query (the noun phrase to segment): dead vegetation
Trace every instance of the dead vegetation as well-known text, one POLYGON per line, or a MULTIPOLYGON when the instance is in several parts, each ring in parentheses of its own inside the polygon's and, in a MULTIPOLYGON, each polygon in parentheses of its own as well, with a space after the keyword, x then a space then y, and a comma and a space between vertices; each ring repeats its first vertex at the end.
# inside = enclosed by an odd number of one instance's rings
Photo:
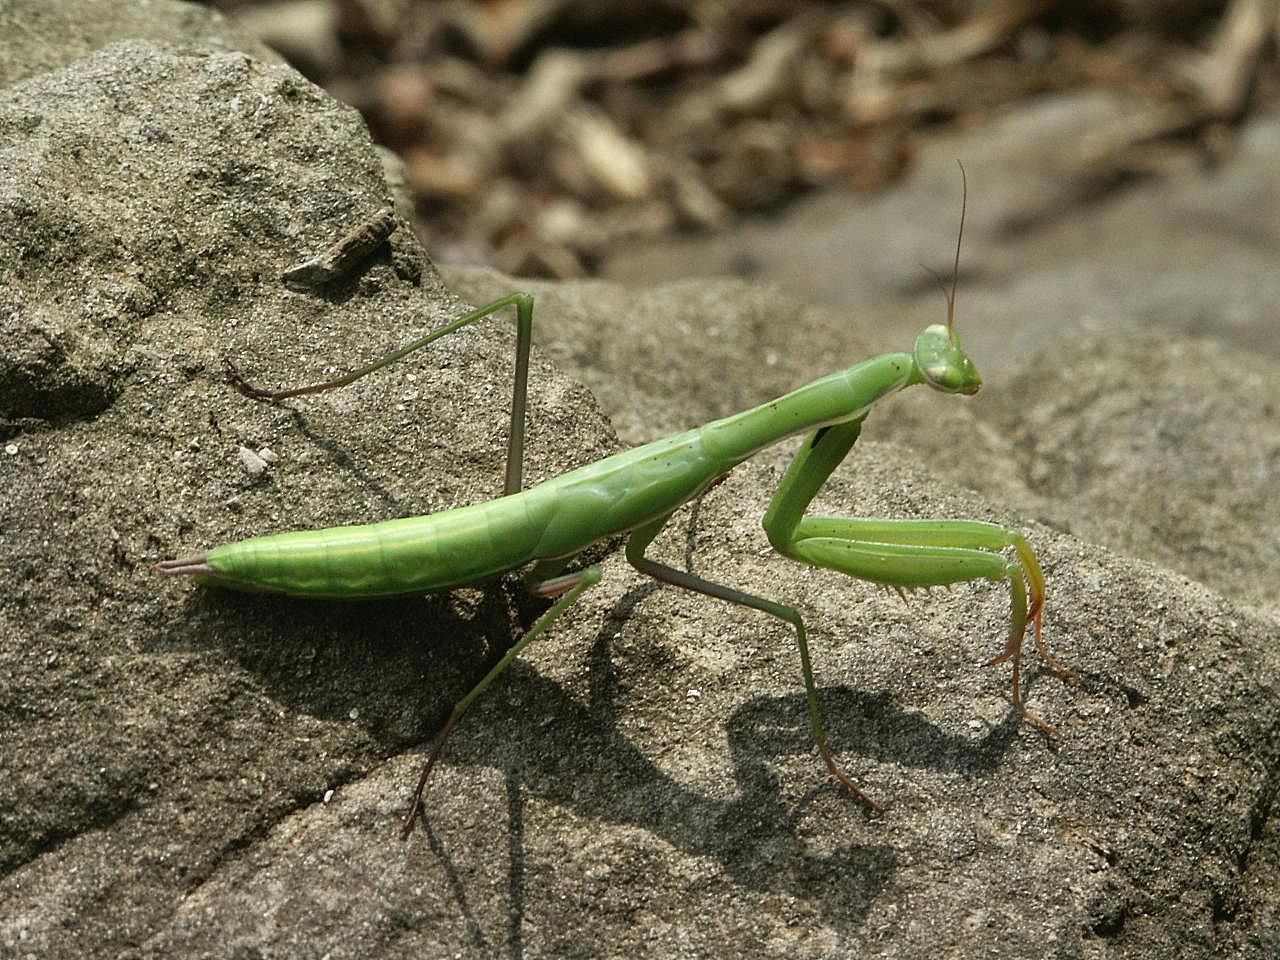
POLYGON ((493 264, 510 274, 585 276, 612 243, 679 230, 725 230, 743 213, 769 210, 814 186, 840 184, 857 191, 872 191, 903 177, 923 136, 946 125, 975 125, 1010 104, 1039 94, 1090 87, 1120 90, 1142 105, 1121 121, 1092 131, 1062 163, 1124 174, 1156 172, 1172 158, 1197 153, 1210 163, 1230 150, 1234 125, 1277 87, 1274 52, 1280 24, 1280 0, 1185 3, 1098 0, 1085 4, 1048 0, 817 3, 806 0, 638 0, 453 0, 275 0, 221 4, 333 93, 361 110, 378 139, 401 154, 436 257, 493 264))

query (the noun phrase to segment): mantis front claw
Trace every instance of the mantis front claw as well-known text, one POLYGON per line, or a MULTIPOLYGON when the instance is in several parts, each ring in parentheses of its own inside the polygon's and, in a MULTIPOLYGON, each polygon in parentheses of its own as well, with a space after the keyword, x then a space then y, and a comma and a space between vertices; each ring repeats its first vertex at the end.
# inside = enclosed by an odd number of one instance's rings
POLYGON ((1009 638, 1003 651, 983 665, 989 667, 1012 661, 1012 697, 1014 705, 1021 717, 1051 740, 1061 740, 1061 734, 1057 729, 1029 710, 1023 701, 1021 689, 1021 662, 1022 646, 1028 621, 1033 625, 1033 639, 1040 654, 1049 668, 1057 675, 1065 679, 1074 676, 1050 654, 1041 636, 1045 599, 1044 582, 1036 557, 1021 535, 1013 534, 1013 543, 1019 562, 1009 564, 1007 569, 1012 610, 1009 638), (1031 588, 1031 599, 1028 607, 1023 577, 1024 571, 1031 588))

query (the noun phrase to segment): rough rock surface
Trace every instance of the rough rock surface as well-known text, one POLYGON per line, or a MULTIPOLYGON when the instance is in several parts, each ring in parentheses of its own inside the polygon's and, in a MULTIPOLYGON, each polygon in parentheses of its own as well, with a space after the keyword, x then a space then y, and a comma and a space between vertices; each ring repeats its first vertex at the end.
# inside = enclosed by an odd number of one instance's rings
POLYGON ((134 0, 128 3, 106 0, 7 0, 0 8, 0 85, 7 86, 27 78, 62 67, 113 42, 128 39, 145 39, 224 52, 241 51, 267 63, 282 64, 280 56, 253 38, 253 34, 228 21, 217 12, 197 4, 170 0, 134 0))
MULTIPOLYGON (((1243 371, 1253 411, 1280 403, 1256 356, 1178 339, 1142 383, 1123 379, 1132 348, 1096 329, 1051 358, 1074 403, 1028 368, 1025 380, 989 370, 987 405, 915 391, 876 410, 850 463, 820 496, 827 513, 992 518, 1027 531, 1051 582, 1045 639, 1079 678, 1028 670, 1028 702, 1063 731, 1055 746, 1017 720, 1007 700, 1007 668, 977 669, 1002 646, 1008 599, 988 584, 901 600, 768 554, 758 520, 787 461, 780 448, 739 469, 657 545, 661 559, 797 606, 809 622, 830 737, 845 766, 889 811, 873 820, 831 786, 811 746, 790 632, 763 616, 650 585, 613 555, 604 580, 466 718, 430 791, 429 828, 401 844, 396 823, 417 773, 417 753, 454 700, 539 609, 512 583, 445 596, 347 605, 225 595, 156 580, 153 561, 252 533, 419 513, 491 496, 499 489, 512 338, 501 320, 444 340, 423 357, 342 392, 271 407, 246 401, 223 382, 222 356, 274 383, 318 379, 461 311, 405 230, 343 283, 318 295, 285 288, 278 275, 387 202, 389 187, 357 118, 285 68, 227 50, 126 41, 0 91, 0 419, 0 724, 0 953, 22 956, 845 956, 1156 957, 1271 956, 1280 941, 1275 796, 1280 636, 1269 589, 1229 590, 1238 579, 1267 584, 1269 557, 1247 535, 1274 495, 1275 416, 1212 429, 1241 399, 1215 378, 1197 430, 1159 430, 1138 398, 1176 402, 1175 377, 1188 356, 1243 371), (1211 532, 1240 577, 1188 579, 1179 552, 1149 552, 1150 536, 1093 544, 1156 520, 1146 509, 1191 511, 1216 485, 1211 532), (1175 469, 1212 438, 1214 473, 1175 469), (1098 477, 1171 489, 1125 500, 1098 477)), ((606 283, 539 289, 538 334, 551 357, 579 363, 629 443, 764 399, 814 372, 790 345, 825 343, 823 369, 886 348, 881 330, 730 280, 626 292, 606 283)), ((606 455, 614 441, 590 397, 539 357, 532 372, 530 479, 606 455)), ((507 288, 503 277, 455 276, 473 302, 507 288)))

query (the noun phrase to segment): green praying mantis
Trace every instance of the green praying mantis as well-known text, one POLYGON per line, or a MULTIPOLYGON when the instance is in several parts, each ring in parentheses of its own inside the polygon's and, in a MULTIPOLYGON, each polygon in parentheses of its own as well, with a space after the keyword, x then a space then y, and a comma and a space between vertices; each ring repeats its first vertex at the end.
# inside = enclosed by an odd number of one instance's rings
POLYGON ((967 197, 966 182, 945 324, 930 325, 917 337, 912 353, 886 353, 836 372, 753 409, 604 458, 523 490, 523 444, 533 299, 517 292, 472 311, 344 377, 300 388, 270 391, 250 385, 228 361, 231 382, 249 397, 272 402, 346 386, 469 324, 513 306, 517 325, 515 376, 503 497, 420 517, 250 538, 156 566, 162 574, 191 576, 198 583, 239 590, 315 598, 366 598, 454 589, 528 566, 526 581, 533 594, 555 601, 455 707, 434 740, 403 825, 406 838, 421 814, 425 787, 450 735, 470 706, 536 638, 548 630, 602 575, 599 565, 574 570, 574 558, 598 541, 626 534, 625 558, 637 569, 655 580, 767 613, 794 629, 813 738, 831 777, 874 813, 883 809, 840 768, 828 745, 820 714, 804 620, 794 607, 699 577, 649 558, 646 549, 675 513, 760 450, 796 434, 805 435, 762 520, 769 542, 783 556, 901 591, 983 579, 1007 585, 1012 609, 1006 646, 987 666, 1012 661, 1012 701, 1023 719, 1053 739, 1058 733, 1024 706, 1021 690, 1021 649, 1028 621, 1040 654, 1054 673, 1070 675, 1050 654, 1040 636, 1046 590, 1035 554, 1019 532, 988 522, 965 520, 889 520, 805 515, 811 500, 852 448, 872 406, 903 389, 922 383, 943 394, 973 395, 983 382, 955 332, 955 295, 967 197))

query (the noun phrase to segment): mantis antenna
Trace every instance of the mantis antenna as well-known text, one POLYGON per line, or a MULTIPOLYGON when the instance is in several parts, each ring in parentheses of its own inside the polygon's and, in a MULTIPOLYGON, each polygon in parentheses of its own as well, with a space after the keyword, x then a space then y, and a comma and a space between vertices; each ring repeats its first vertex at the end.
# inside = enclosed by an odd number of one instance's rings
POLYGON ((967 176, 962 163, 956 159, 962 175, 962 209, 953 269, 953 276, 950 290, 947 296, 948 307, 947 318, 947 325, 948 333, 954 338, 955 295, 957 286, 960 252, 964 226, 967 203, 967 176))
POLYGON ((947 302, 947 330, 950 337, 954 340, 955 295, 957 287, 959 259, 964 226, 967 201, 967 178, 962 164, 957 158, 957 164, 960 168, 962 175, 962 209, 953 269, 953 274, 950 289, 946 287, 944 278, 936 271, 921 261, 917 261, 918 265, 927 272, 939 286, 947 302))

